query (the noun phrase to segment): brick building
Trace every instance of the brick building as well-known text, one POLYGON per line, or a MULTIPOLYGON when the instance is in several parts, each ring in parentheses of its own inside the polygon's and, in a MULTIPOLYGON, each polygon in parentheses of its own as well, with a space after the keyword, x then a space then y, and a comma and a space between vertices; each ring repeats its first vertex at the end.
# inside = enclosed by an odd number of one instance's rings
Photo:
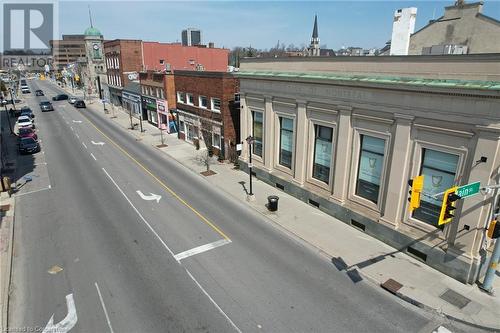
POLYGON ((160 128, 168 133, 177 133, 175 118, 171 111, 175 109, 176 105, 174 82, 174 76, 171 72, 167 72, 149 71, 142 71, 139 73, 142 108, 142 115, 143 119, 160 128))
POLYGON ((227 72, 229 49, 216 48, 201 46, 183 46, 179 43, 171 43, 143 42, 143 64, 145 70, 194 70, 217 71, 227 72))
POLYGON ((122 105, 122 93, 123 89, 128 83, 133 81, 138 82, 138 74, 142 67, 142 40, 131 40, 115 39, 115 40, 104 42, 104 49, 106 61, 107 75, 107 80, 109 92, 109 101, 115 105, 122 105))
POLYGON ((239 134, 239 80, 229 73, 215 72, 185 71, 178 70, 174 74, 177 105, 176 109, 179 119, 179 137, 191 143, 214 148, 214 153, 222 158, 228 158, 229 151, 235 149, 236 143, 240 141, 239 134))

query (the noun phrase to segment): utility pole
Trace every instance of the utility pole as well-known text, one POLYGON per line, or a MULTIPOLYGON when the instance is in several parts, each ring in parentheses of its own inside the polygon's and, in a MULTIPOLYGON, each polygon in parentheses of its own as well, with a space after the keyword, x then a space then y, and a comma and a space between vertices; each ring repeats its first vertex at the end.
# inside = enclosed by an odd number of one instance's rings
POLYGON ((249 171, 249 181, 250 179, 249 186, 249 191, 248 195, 249 197, 253 197, 252 178, 252 145, 254 141, 254 139, 252 136, 248 136, 246 139, 247 142, 249 147, 249 165, 248 163, 249 171))

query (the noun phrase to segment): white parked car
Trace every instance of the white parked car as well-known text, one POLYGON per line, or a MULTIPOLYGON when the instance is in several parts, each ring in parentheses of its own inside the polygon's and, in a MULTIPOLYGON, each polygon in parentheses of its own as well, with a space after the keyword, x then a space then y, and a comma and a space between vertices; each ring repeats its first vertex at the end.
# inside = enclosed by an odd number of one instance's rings
POLYGON ((71 104, 73 104, 79 99, 73 96, 71 96, 68 100, 68 102, 71 104))
POLYGON ((20 116, 17 121, 18 128, 30 128, 34 129, 36 127, 29 116, 20 116))

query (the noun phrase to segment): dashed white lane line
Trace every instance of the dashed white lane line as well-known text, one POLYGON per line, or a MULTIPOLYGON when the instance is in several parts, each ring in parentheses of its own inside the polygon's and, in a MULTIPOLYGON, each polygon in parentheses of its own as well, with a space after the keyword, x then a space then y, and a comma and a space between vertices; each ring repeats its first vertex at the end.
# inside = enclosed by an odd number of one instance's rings
POLYGON ((88 148, 86 144, 83 142, 82 141, 82 145, 87 149, 88 148))
POLYGON ((78 134, 76 132, 75 135, 77 138, 80 138, 78 134))
MULTIPOLYGON (((115 186, 124 197, 140 218, 146 225, 151 231, 154 235, 175 259, 175 256, 171 249, 167 245, 160 237, 156 231, 152 227, 142 215, 132 203, 131 201, 122 190, 115 181, 105 169, 106 168, 102 168, 102 169, 115 186)), ((210 295, 201 285, 186 267, 185 270, 190 277, 193 281, 208 298, 211 302, 230 324, 238 333, 242 332, 236 325, 222 309, 210 295)), ((180 264, 180 261, 176 259, 179 264, 180 264)))
POLYGON ((95 282, 95 286, 97 290, 98 295, 103 309, 106 319, 110 332, 110 333, 114 333, 109 316, 104 302, 103 299, 100 289, 97 283, 98 282, 95 282))
POLYGON ((97 161, 96 157, 92 154, 94 153, 90 153, 90 154, 95 161, 97 161))
POLYGON ((71 125, 70 128, 73 132, 74 130, 74 129, 71 125))
POLYGON ((208 298, 217 309, 226 319, 230 324, 238 333, 242 333, 242 332, 236 325, 215 301, 201 285, 186 267, 185 269, 187 273, 194 282, 200 289, 208 298))
POLYGON ((194 248, 177 254, 173 257, 179 261, 188 257, 208 251, 227 244, 231 243, 231 241, 227 239, 222 239, 217 241, 200 246, 194 248))

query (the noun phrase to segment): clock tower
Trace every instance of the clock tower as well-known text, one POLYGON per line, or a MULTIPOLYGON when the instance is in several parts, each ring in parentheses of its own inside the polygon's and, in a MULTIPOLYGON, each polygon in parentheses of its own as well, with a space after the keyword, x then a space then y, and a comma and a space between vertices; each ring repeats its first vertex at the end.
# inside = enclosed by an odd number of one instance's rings
POLYGON ((102 98, 102 86, 106 81, 106 72, 103 45, 104 40, 100 31, 93 26, 92 19, 89 10, 90 22, 90 27, 85 30, 84 35, 86 55, 85 61, 82 65, 82 77, 85 88, 85 93, 88 95, 96 95, 102 98))

